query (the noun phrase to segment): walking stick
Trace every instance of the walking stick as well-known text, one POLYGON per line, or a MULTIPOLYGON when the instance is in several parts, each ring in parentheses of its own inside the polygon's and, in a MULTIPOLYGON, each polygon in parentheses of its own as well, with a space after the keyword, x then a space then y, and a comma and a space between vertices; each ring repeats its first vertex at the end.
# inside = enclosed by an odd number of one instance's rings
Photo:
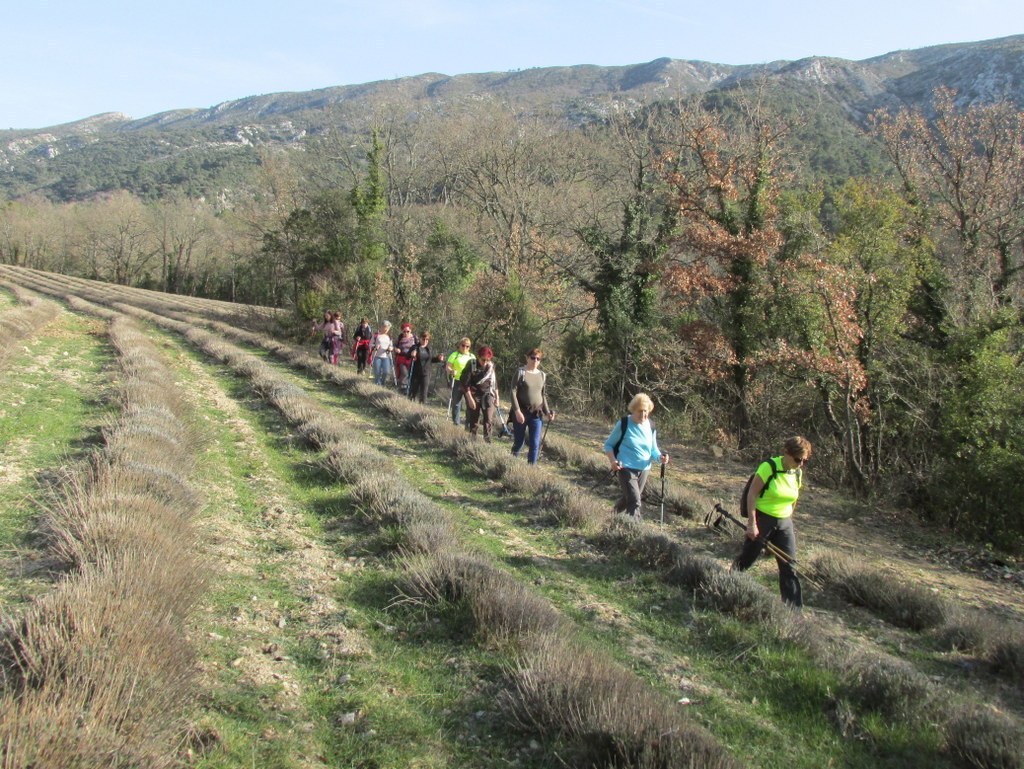
POLYGON ((554 412, 553 411, 548 414, 548 418, 543 431, 541 440, 538 449, 538 456, 542 453, 547 433, 554 416, 554 412))
MULTIPOLYGON (((821 584, 806 574, 798 571, 796 559, 791 557, 773 543, 761 538, 766 550, 772 555, 788 564, 798 578, 806 579, 809 583, 819 589, 823 589, 821 584)), ((742 530, 746 531, 746 526, 719 503, 716 503, 713 511, 705 517, 705 525, 714 530, 718 531, 723 519, 729 520, 742 530), (720 515, 713 521, 715 511, 720 515)))
POLYGON ((589 489, 592 491, 607 482, 616 478, 618 470, 617 468, 612 468, 607 474, 603 474, 594 485, 589 489))
POLYGON ((666 463, 662 461, 660 471, 661 488, 660 501, 660 524, 664 525, 665 497, 665 487, 666 467, 666 463))
POLYGON ((507 437, 512 434, 508 427, 500 406, 496 404, 496 412, 499 422, 501 425, 501 437, 507 437))

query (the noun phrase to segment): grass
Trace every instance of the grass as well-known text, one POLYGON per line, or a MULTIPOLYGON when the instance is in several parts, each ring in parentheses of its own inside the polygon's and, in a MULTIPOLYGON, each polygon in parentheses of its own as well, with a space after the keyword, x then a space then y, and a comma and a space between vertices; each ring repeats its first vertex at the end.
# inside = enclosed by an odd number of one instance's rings
MULTIPOLYGON (((39 503, 54 469, 72 461, 99 440, 99 427, 112 408, 103 399, 108 386, 108 370, 113 361, 112 353, 104 338, 103 324, 94 320, 68 316, 60 326, 50 326, 37 337, 22 342, 23 349, 9 359, 0 376, 0 462, 5 471, 0 485, 0 553, 24 552, 31 557, 30 537, 34 527, 33 519, 41 513, 39 503)), ((14 576, 11 570, 5 569, 0 572, 0 598, 5 603, 20 601, 42 586, 14 576)))
MULTIPOLYGON (((812 764, 814 763, 812 762, 811 762, 812 764)), ((792 759, 791 760, 792 762, 792 759)))

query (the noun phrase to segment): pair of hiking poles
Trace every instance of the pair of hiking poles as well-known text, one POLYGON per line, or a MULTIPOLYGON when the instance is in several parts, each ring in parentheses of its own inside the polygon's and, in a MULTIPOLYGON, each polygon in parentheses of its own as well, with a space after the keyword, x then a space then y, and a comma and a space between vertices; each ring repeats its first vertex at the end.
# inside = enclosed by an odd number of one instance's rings
MULTIPOLYGON (((722 533, 722 525, 727 519, 745 532, 747 527, 744 523, 726 509, 719 503, 715 503, 713 510, 706 515, 703 523, 711 530, 722 533)), ((799 570, 798 561, 773 543, 762 537, 761 540, 767 552, 788 565, 799 579, 805 579, 810 584, 821 590, 822 586, 815 580, 799 570)))

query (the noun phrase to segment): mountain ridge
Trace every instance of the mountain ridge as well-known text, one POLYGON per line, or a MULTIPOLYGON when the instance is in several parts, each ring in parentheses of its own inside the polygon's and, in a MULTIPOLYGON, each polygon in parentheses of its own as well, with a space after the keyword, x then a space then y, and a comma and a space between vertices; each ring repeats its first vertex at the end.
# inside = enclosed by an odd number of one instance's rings
POLYGON ((242 157, 257 145, 289 146, 324 131, 355 135, 365 130, 366 116, 394 105, 417 113, 427 106, 451 112, 467 100, 494 99, 519 112, 560 111, 571 123, 601 118, 608 104, 617 101, 639 106, 670 97, 688 97, 732 88, 759 79, 816 101, 833 103, 852 124, 861 126, 874 110, 926 106, 936 86, 954 88, 962 104, 1007 101, 1024 106, 1024 34, 988 40, 895 51, 858 61, 826 56, 740 65, 660 57, 644 63, 616 66, 578 65, 455 75, 433 73, 297 92, 280 92, 242 97, 204 108, 177 108, 136 119, 113 111, 39 129, 0 130, 0 194, 9 197, 38 193, 57 199, 71 199, 118 186, 90 167, 98 164, 116 167, 115 179, 137 176, 141 167, 179 162, 189 152, 201 157, 195 163, 221 165, 254 164, 254 157, 242 157))

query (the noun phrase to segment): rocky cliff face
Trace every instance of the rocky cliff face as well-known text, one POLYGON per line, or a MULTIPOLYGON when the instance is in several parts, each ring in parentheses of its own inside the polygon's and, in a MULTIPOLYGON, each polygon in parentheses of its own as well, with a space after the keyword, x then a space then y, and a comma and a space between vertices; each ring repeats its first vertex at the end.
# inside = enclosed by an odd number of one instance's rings
POLYGON ((15 196, 34 189, 47 188, 76 154, 90 154, 89 163, 140 163, 192 151, 205 154, 234 151, 261 144, 288 145, 329 126, 333 130, 352 130, 362 117, 383 105, 405 105, 414 110, 429 105, 452 110, 464 99, 492 98, 523 110, 556 109, 577 120, 600 114, 612 100, 643 104, 659 99, 704 93, 757 78, 837 104, 852 122, 861 123, 874 109, 926 105, 936 86, 955 88, 962 103, 1009 101, 1024 106, 1024 35, 994 40, 895 52, 859 62, 827 57, 739 66, 663 58, 642 64, 619 67, 575 66, 450 76, 434 73, 387 81, 334 87, 299 93, 280 93, 240 98, 205 109, 176 109, 136 120, 114 112, 36 131, 0 131, 0 194, 15 196))

